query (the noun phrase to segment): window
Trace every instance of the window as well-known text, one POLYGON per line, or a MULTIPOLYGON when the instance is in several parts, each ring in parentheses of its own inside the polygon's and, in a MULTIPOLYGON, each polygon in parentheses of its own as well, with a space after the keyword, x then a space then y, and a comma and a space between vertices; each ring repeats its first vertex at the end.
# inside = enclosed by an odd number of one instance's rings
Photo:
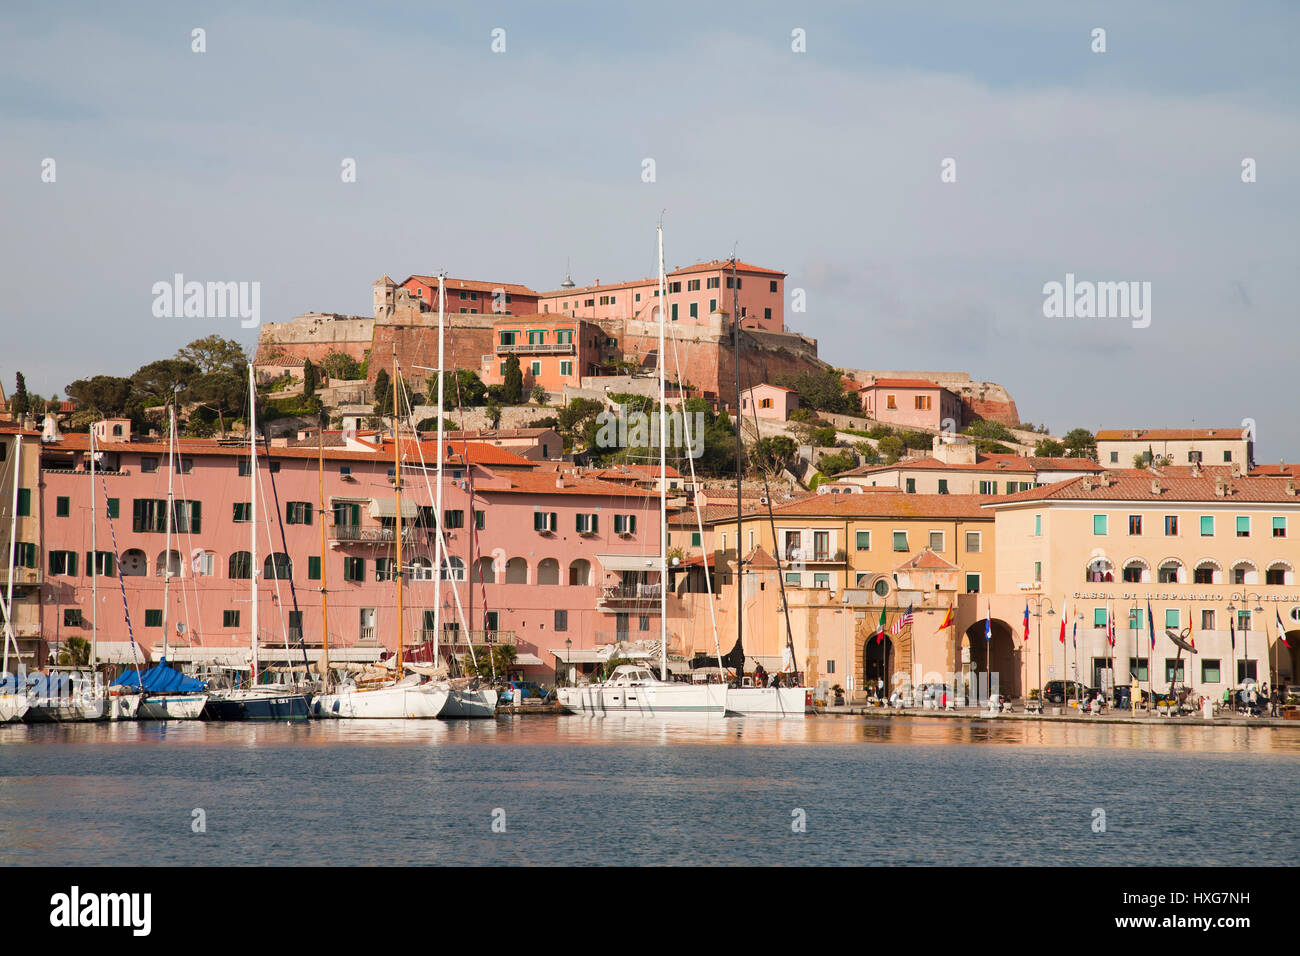
POLYGON ((106 514, 109 519, 117 519, 120 515, 120 499, 116 498, 107 498, 106 514))
POLYGON ((1251 628, 1251 618, 1252 612, 1244 609, 1239 609, 1237 613, 1237 631, 1249 631, 1251 628))
POLYGON ((895 409, 897 408, 895 395, 889 394, 891 395, 887 395, 886 404, 887 409, 895 409))
POLYGON ((228 575, 230 579, 249 579, 251 575, 252 558, 250 553, 245 551, 231 553, 228 563, 228 575))
POLYGON ((1179 583, 1180 574, 1182 567, 1178 561, 1174 560, 1163 562, 1158 569, 1157 579, 1158 583, 1171 584, 1179 583))
POLYGON ((614 515, 614 533, 621 535, 630 535, 636 533, 636 515, 614 515))
POLYGON ((453 510, 444 510, 444 529, 448 530, 455 529, 460 529, 464 527, 464 511, 459 509, 453 510))
POLYGON ((691 547, 700 547, 701 543, 701 536, 699 532, 692 532, 691 537, 691 547))
POLYGON ((567 631, 567 609, 554 609, 554 620, 553 629, 558 632, 562 632, 567 631))
POLYGON ((308 580, 321 580, 321 560, 320 556, 314 555, 308 556, 308 580))
POLYGON ((75 576, 77 572, 77 552, 58 550, 51 550, 49 554, 49 575, 75 576))
POLYGON ((1135 536, 1142 534, 1142 515, 1130 515, 1128 519, 1128 533, 1135 536))
POLYGON ((539 345, 544 344, 545 334, 545 330, 530 330, 527 332, 529 345, 539 345))
POLYGON ((572 376, 573 372, 573 362, 570 360, 562 360, 560 363, 560 374, 565 377, 572 376))
POLYGON ((239 523, 246 523, 252 521, 252 510, 250 502, 235 502, 233 505, 233 521, 239 523))
POLYGON ((1212 609, 1204 609, 1201 611, 1200 626, 1202 630, 1215 630, 1216 611, 1212 609))
POLYGON ((916 480, 913 478, 906 478, 906 493, 913 494, 916 492, 916 480))
POLYGON ((1131 562, 1123 567, 1122 580, 1127 583, 1140 583, 1142 579, 1142 573, 1143 569, 1141 565, 1135 562, 1131 562))
POLYGON ((1110 451, 1109 462, 1111 463, 1118 463, 1119 456, 1117 451, 1110 451))
POLYGON ((1093 628, 1107 628, 1107 612, 1105 607, 1095 607, 1093 617, 1093 628))
POLYGON ((499 333, 500 345, 511 345, 515 344, 515 337, 516 333, 513 331, 503 331, 499 333))
POLYGON ((1201 662, 1201 683, 1219 683, 1221 680, 1221 662, 1217 659, 1206 659, 1201 662))
POLYGON ((534 531, 541 533, 555 533, 557 526, 557 514, 553 512, 548 513, 539 511, 534 513, 534 531))
POLYGON ((1193 574, 1193 581, 1197 584, 1214 584, 1214 567, 1207 565, 1203 565, 1195 568, 1193 574))
POLYGON ((579 513, 575 515, 575 525, 577 533, 582 534, 596 534, 598 531, 598 515, 593 513, 579 513))
POLYGON ((160 460, 156 457, 142 456, 140 462, 141 473, 153 473, 157 472, 160 460))
POLYGON ((1287 537, 1287 521, 1286 517, 1272 517, 1272 536, 1275 538, 1283 538, 1287 537))
POLYGON ((980 481, 978 485, 978 494, 996 494, 996 481, 980 481))
POLYGON ((877 580, 873 588, 874 592, 880 597, 884 597, 888 594, 889 584, 887 580, 883 578, 877 580))
MULTIPOLYGON (((698 318, 698 303, 689 303, 689 313, 691 318, 698 318)), ((673 310, 675 314, 677 307, 675 304, 673 310)), ((674 313, 674 319, 676 317, 674 313)))
POLYGON ((1176 608, 1166 608, 1164 618, 1166 628, 1174 628, 1176 629, 1180 627, 1180 611, 1176 608))
POLYGON ((479 531, 485 530, 486 522, 486 511, 477 509, 473 511, 475 529, 479 531))
POLYGON ((1257 680, 1256 660, 1238 660, 1237 665, 1238 683, 1248 680, 1257 680))
POLYGON ((541 375, 541 360, 535 360, 530 363, 530 373, 533 377, 537 377, 541 375))
POLYGON ((1181 658, 1165 658, 1165 682, 1180 684, 1185 683, 1185 667, 1186 661, 1181 658))
POLYGON ((223 627, 230 628, 238 628, 240 624, 240 610, 223 610, 223 627))
POLYGON ((1250 536, 1250 516, 1236 516, 1236 537, 1243 538, 1250 536))
POLYGON ((982 536, 981 532, 969 531, 965 533, 965 547, 966 553, 972 554, 981 552, 982 544, 982 536))
POLYGON ((1093 517, 1093 535, 1106 535, 1108 532, 1108 516, 1104 514, 1095 514, 1093 517))
POLYGON ((1214 516, 1204 515, 1200 517, 1200 535, 1204 537, 1210 536, 1214 536, 1214 516))
POLYGON ((286 524, 300 524, 311 525, 313 521, 313 505, 309 502, 299 502, 289 501, 285 505, 286 512, 285 516, 286 524))
POLYGON ((343 577, 345 581, 352 582, 361 582, 365 580, 364 563, 364 559, 357 557, 344 557, 343 562, 343 577))
POLYGON ((829 573, 814 573, 814 589, 829 589, 830 585, 830 577, 829 573))
POLYGON ((251 464, 248 458, 238 458, 237 472, 239 477, 248 477, 251 473, 251 464))
POLYGON ((375 559, 375 581, 380 582, 392 581, 396 579, 396 570, 397 566, 395 558, 380 557, 375 559))
POLYGON ((929 549, 936 552, 943 552, 945 545, 945 534, 941 531, 931 531, 929 534, 929 549))
POLYGON ((835 662, 832 660, 826 660, 826 673, 831 674, 835 673, 835 662))
POLYGON ((1128 628, 1131 630, 1141 630, 1145 627, 1144 622, 1144 613, 1141 607, 1134 607, 1128 609, 1128 628))
POLYGON ((785 585, 793 587, 800 587, 802 575, 798 572, 787 572, 785 575, 785 585))
POLYGON ((70 498, 67 496, 58 496, 56 499, 56 517, 70 517, 70 498))
POLYGON ((82 616, 81 608, 66 608, 63 614, 63 623, 65 627, 75 628, 84 627, 82 616))
POLYGON ((162 627, 162 609, 146 609, 145 614, 145 627, 162 627))
POLYGON ((15 561, 17 566, 31 569, 35 569, 38 565, 37 558, 37 549, 35 544, 20 541, 15 543, 15 561))
POLYGON ((772 317, 772 312, 771 308, 764 308, 764 319, 769 321, 772 317))
POLYGON ((938 479, 938 493, 944 495, 948 494, 949 492, 947 479, 938 479))
POLYGON ((86 552, 86 566, 88 574, 112 577, 115 572, 115 557, 112 551, 86 552))
POLYGON ((965 577, 965 588, 967 593, 978 593, 980 590, 981 576, 977 573, 968 573, 965 577))
POLYGON ((1143 658, 1129 658, 1129 669, 1131 674, 1135 675, 1135 680, 1139 683, 1148 681, 1148 665, 1147 660, 1144 656, 1143 658))
POLYGON ((929 410, 931 406, 931 397, 927 395, 919 395, 915 397, 915 410, 929 410))
POLYGON ((1042 579, 1042 561, 1034 561, 1034 583, 1041 583, 1042 579))
POLYGON ((871 531, 856 531, 856 550, 861 551, 870 551, 871 531))
POLYGON ((651 618, 647 615, 641 615, 639 618, 639 630, 645 632, 650 631, 650 624, 651 618))
POLYGON ((303 635, 303 612, 300 610, 290 610, 288 613, 288 628, 289 638, 293 640, 301 640, 303 635))
POLYGON ((720 288, 720 278, 717 276, 706 278, 706 288, 711 289, 720 288))
POLYGON ((1286 572, 1284 568, 1279 567, 1266 568, 1265 583, 1269 585, 1286 585, 1286 572))
POLYGON ((1174 515, 1168 515, 1164 517, 1164 532, 1166 536, 1177 536, 1179 532, 1178 529, 1178 516, 1174 515))
POLYGON ((769 291, 772 293, 776 293, 778 290, 778 284, 776 280, 770 280, 769 285, 769 291))
POLYGON ((1202 453, 1199 451, 1193 450, 1187 452, 1187 459, 1188 463, 1200 463, 1202 460, 1202 453))
POLYGON ((906 552, 909 550, 907 532, 903 531, 895 531, 892 536, 893 540, 893 552, 906 552))
POLYGON ((360 503, 336 502, 332 507, 334 526, 357 527, 360 523, 360 503))
POLYGON ((1225 450, 1223 453, 1223 461, 1226 463, 1230 463, 1232 460, 1232 452, 1229 450, 1225 450))

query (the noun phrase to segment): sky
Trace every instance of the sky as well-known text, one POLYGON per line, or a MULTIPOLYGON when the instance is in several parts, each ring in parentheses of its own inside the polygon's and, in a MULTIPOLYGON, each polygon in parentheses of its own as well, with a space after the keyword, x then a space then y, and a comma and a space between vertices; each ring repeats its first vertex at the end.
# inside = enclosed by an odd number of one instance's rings
POLYGON ((313 311, 370 314, 372 281, 419 272, 555 288, 564 277, 611 282, 655 273, 655 226, 662 214, 668 267, 731 255, 788 273, 787 290, 805 289, 807 311, 787 314, 787 327, 818 339, 821 357, 840 367, 965 371, 1008 387, 1024 419, 1053 429, 1255 424, 1257 461, 1300 460, 1300 418, 1294 410, 1300 231, 1300 6, 1286 3, 1117 2, 679 3, 131 3, 10 3, 0 10, 0 381, 11 391, 15 370, 45 396, 91 374, 124 374, 214 331, 252 346, 257 334, 233 318, 155 318, 153 285, 181 272, 188 280, 260 282, 263 323, 313 311), (1150 282, 1150 319, 1045 317, 1045 283, 1150 282), (341 181, 347 159, 356 161, 356 182, 341 181), (193 30, 204 30, 205 52, 193 52, 193 30), (1254 160, 1255 182, 1243 182, 1243 161, 1254 160), (956 181, 941 181, 947 159, 955 161, 956 181), (642 181, 645 159, 654 159, 654 182, 642 181))

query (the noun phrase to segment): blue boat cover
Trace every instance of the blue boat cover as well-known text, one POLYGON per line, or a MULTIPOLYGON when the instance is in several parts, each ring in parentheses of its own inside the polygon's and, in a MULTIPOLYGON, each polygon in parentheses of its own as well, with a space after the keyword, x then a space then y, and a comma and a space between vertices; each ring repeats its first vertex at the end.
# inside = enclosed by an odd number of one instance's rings
POLYGON ((206 689, 206 683, 185 675, 170 667, 162 660, 159 664, 145 671, 142 676, 137 669, 127 670, 112 685, 149 692, 185 693, 200 691, 206 689))

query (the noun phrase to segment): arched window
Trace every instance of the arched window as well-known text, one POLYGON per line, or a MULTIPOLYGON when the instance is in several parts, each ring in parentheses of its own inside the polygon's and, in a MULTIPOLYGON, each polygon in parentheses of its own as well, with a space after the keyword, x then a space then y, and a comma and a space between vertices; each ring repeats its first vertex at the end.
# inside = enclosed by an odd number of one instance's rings
POLYGON ((178 551, 172 550, 159 553, 155 562, 155 575, 161 577, 166 574, 173 578, 181 576, 182 572, 181 558, 178 551))
POLYGON ((506 576, 505 583, 510 584, 526 584, 528 576, 528 565, 526 559, 519 557, 508 560, 506 567, 506 576))
POLYGON ((147 576, 148 562, 145 552, 139 549, 134 548, 128 550, 122 554, 120 564, 120 573, 124 576, 147 576))
POLYGON ((537 570, 537 584, 549 586, 559 585, 560 566, 558 560, 551 558, 543 559, 538 565, 537 570))
POLYGON ((1195 565, 1193 573, 1193 582, 1197 584, 1222 584, 1222 569, 1218 562, 1212 559, 1203 559, 1195 565))
POLYGON ((463 581, 465 577, 465 567, 462 559, 454 555, 444 556, 443 571, 443 580, 458 581, 463 581))
POLYGON ((1234 562, 1231 569, 1232 583, 1239 585, 1253 585, 1258 583, 1258 572, 1255 563, 1247 559, 1242 559, 1234 562))
POLYGON ((1294 580, 1293 568, 1290 562, 1283 560, 1276 560, 1267 566, 1265 583, 1271 585, 1291 585, 1294 580))
POLYGON ((591 565, 586 559, 579 559, 572 562, 569 567, 569 586, 591 586, 591 565))
POLYGON ((414 581, 432 581, 434 577, 433 570, 433 563, 428 557, 415 557, 409 564, 408 569, 410 579, 414 581))
POLYGON ((1129 583, 1139 583, 1150 580, 1149 566, 1143 558, 1131 558, 1124 563, 1122 577, 1123 581, 1129 583))
POLYGON ((494 559, 489 556, 481 556, 475 563, 473 567, 473 578, 472 583, 496 583, 496 574, 494 568, 494 559))
POLYGON ((1171 584, 1185 582, 1185 575, 1182 562, 1175 558, 1167 558, 1162 561, 1158 570, 1158 583, 1171 584))
POLYGON ((1110 582, 1114 580, 1113 573, 1113 564, 1109 559, 1103 556, 1095 557, 1088 563, 1085 580, 1089 582, 1110 582))
POLYGON ((264 561, 263 574, 265 580, 289 580, 292 575, 292 564, 288 555, 280 552, 275 552, 268 555, 264 561))
POLYGON ((228 567, 230 579, 251 579, 252 561, 250 552, 244 551, 238 551, 230 555, 228 567))

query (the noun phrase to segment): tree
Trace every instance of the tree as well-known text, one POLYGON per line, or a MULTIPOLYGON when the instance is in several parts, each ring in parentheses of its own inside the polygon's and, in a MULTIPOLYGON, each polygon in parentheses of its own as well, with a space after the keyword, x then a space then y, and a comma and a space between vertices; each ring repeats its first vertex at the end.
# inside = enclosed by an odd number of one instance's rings
POLYGON ((833 413, 861 414, 860 400, 857 394, 845 391, 843 377, 839 370, 827 369, 806 371, 794 375, 784 374, 775 376, 773 384, 798 390, 801 405, 833 413))
POLYGON ((304 397, 311 397, 315 394, 318 383, 318 379, 316 367, 309 359, 305 359, 303 367, 303 393, 304 397))
POLYGON ((875 465, 881 463, 881 456, 876 448, 866 441, 854 443, 854 447, 865 465, 875 465))
POLYGON ((237 418, 246 403, 246 380, 244 376, 229 369, 219 369, 199 375, 192 381, 187 397, 200 408, 205 409, 216 415, 220 432, 225 433, 225 417, 237 418))
POLYGON ((23 373, 17 371, 15 389, 10 402, 10 409, 16 419, 20 419, 30 411, 30 402, 23 373))
POLYGON ((356 380, 363 377, 363 368, 355 359, 345 353, 336 350, 329 353, 321 360, 320 367, 331 380, 356 380))
POLYGON ((1063 437, 1063 445, 1067 457, 1079 457, 1095 459, 1097 449, 1096 440, 1093 434, 1084 428, 1074 428, 1063 437))
POLYGON ((546 402, 548 395, 546 388, 539 383, 534 385, 528 394, 533 404, 542 405, 546 402))
POLYGON ((794 439, 784 435, 760 438, 754 445, 752 451, 752 459, 757 467, 770 474, 776 473, 791 463, 797 455, 797 447, 794 439))
POLYGON ((1036 443, 1034 450, 1034 455, 1038 457, 1043 457, 1056 458, 1063 457, 1065 453, 1065 446, 1060 442, 1050 439, 1042 439, 1036 443))
POLYGON ((386 370, 380 368, 375 379, 374 388, 375 402, 373 408, 374 416, 384 418, 392 415, 394 409, 391 380, 386 370))
POLYGON ((488 419, 490 427, 494 429, 499 427, 502 414, 502 406, 494 401, 489 401, 485 407, 485 413, 488 419))
POLYGON ((65 666, 79 666, 88 664, 90 660, 90 644, 85 638, 78 636, 72 636, 63 641, 63 646, 57 657, 58 664, 65 666))
POLYGON ((80 411, 92 411, 99 417, 123 417, 129 414, 132 408, 133 388, 131 379, 114 376, 96 375, 89 379, 79 379, 65 386, 67 394, 78 403, 80 411))
POLYGON ((198 366, 189 360, 179 359, 162 359, 143 366, 131 375, 131 382, 137 396, 144 407, 154 407, 176 401, 177 397, 188 389, 191 383, 200 373, 198 366))
POLYGON ((884 457, 885 463, 890 464, 897 462, 903 453, 904 447, 901 439, 893 435, 889 435, 880 439, 877 444, 878 451, 884 457))
MULTIPOLYGON (((459 407, 479 407, 485 404, 489 390, 474 369, 458 369, 455 374, 443 373, 443 408, 449 410, 459 407)), ((437 386, 437 374, 428 377, 427 385, 430 396, 436 394, 437 386)))
POLYGON ((823 475, 832 476, 849 470, 855 467, 857 463, 854 455, 851 451, 846 450, 835 453, 820 455, 816 467, 823 475))
POLYGON ((505 644, 494 644, 475 651, 475 655, 465 654, 462 659, 462 669, 465 675, 488 679, 494 676, 504 676, 513 665, 517 654, 516 646, 505 644))
POLYGON ((523 391, 523 377, 518 357, 512 354, 507 358, 505 371, 503 376, 504 398, 506 403, 510 405, 516 405, 521 402, 523 391))
POLYGON ((248 356, 243 347, 237 341, 214 334, 193 341, 176 352, 175 359, 189 362, 205 373, 217 371, 230 371, 236 374, 246 374, 248 356))

